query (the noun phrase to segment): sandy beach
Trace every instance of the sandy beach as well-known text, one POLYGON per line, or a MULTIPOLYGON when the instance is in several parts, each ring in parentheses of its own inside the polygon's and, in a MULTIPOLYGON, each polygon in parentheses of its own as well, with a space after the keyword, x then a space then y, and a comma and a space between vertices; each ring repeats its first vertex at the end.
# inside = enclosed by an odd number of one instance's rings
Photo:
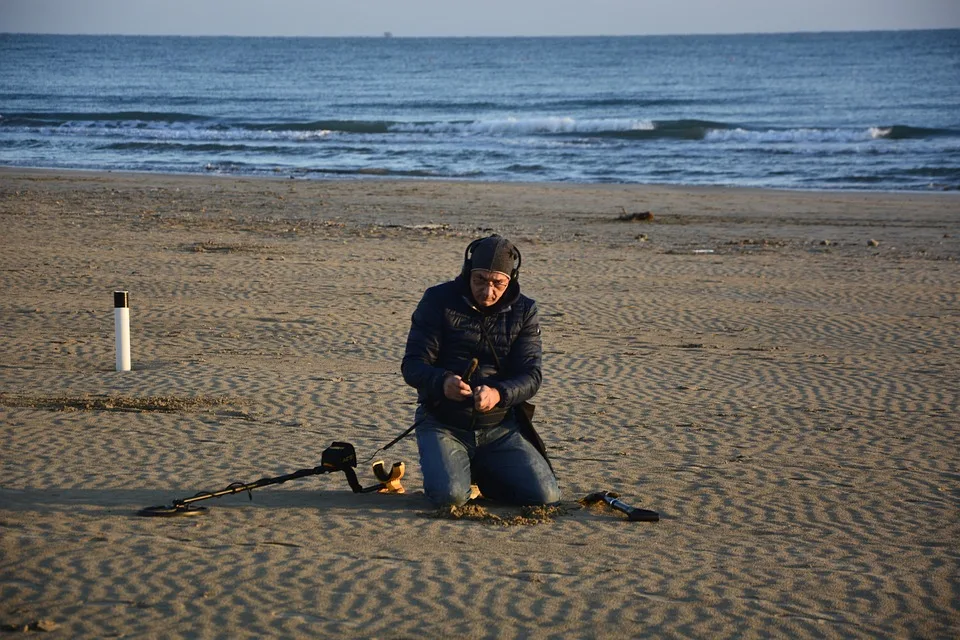
POLYGON ((0 179, 0 624, 5 631, 43 630, 62 638, 622 638, 956 638, 960 624, 960 194, 787 192, 769 190, 360 180, 332 181, 3 170, 0 179), (352 494, 341 474, 317 476, 205 502, 209 513, 193 518, 138 518, 139 508, 321 464, 320 453, 335 440, 356 445, 361 483, 373 482, 369 458, 411 423, 416 396, 398 372, 411 313, 424 288, 455 276, 468 240, 496 231, 514 240, 523 253, 522 288, 540 304, 544 344, 544 385, 535 399, 538 429, 546 441, 565 496, 560 509, 523 518, 518 508, 479 502, 472 518, 439 518, 422 496, 415 440, 409 437, 381 457, 406 464, 405 495, 352 494), (129 290, 133 371, 115 372, 113 290, 129 290), (662 515, 658 523, 630 522, 619 512, 577 501, 601 489, 662 515))

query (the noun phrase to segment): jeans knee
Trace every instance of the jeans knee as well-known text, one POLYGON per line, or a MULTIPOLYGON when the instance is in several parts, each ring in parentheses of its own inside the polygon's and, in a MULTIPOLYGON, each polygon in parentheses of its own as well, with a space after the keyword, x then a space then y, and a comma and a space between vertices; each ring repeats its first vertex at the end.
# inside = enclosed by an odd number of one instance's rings
POLYGON ((441 488, 429 488, 425 487, 424 493, 433 506, 439 508, 449 506, 461 506, 467 503, 470 498, 470 489, 469 485, 464 491, 456 487, 449 486, 441 488))
POLYGON ((543 488, 543 500, 542 504, 551 505, 559 503, 562 496, 559 487, 556 483, 553 483, 549 486, 543 488))
POLYGON ((524 502, 529 505, 551 505, 559 503, 561 499, 561 492, 558 485, 555 480, 552 482, 545 482, 532 489, 528 496, 525 497, 524 502))

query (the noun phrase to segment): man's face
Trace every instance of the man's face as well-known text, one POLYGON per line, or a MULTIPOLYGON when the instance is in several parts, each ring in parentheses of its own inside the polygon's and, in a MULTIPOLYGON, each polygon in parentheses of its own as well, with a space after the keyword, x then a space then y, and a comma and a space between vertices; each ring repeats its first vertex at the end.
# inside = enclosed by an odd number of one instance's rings
POLYGON ((499 272, 478 269, 471 272, 470 281, 471 291, 476 302, 482 307, 488 307, 497 303, 508 287, 511 279, 506 275, 499 272))

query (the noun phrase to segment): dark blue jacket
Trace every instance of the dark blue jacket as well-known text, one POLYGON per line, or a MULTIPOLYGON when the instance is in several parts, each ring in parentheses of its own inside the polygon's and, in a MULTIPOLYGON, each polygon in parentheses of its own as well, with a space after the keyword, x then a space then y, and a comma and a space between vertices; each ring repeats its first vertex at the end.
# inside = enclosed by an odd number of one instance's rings
POLYGON ((480 309, 473 303, 466 277, 460 276, 455 280, 431 287, 424 294, 412 316, 412 322, 401 367, 404 380, 418 391, 418 401, 444 424, 461 429, 487 428, 499 424, 513 407, 533 397, 538 390, 542 379, 542 347, 536 302, 520 294, 518 282, 513 279, 500 301, 489 309, 480 309), (484 384, 498 389, 502 398, 497 407, 486 413, 474 412, 472 400, 452 401, 444 396, 442 388, 444 376, 449 372, 463 375, 472 358, 478 358, 479 365, 469 384, 474 387, 484 384))

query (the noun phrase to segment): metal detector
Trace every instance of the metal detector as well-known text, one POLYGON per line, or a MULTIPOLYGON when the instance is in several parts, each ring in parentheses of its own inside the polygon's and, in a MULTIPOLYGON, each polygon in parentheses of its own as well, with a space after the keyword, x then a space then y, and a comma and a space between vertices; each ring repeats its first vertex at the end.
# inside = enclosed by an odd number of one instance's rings
POLYGON ((404 474, 405 466, 403 462, 394 463, 390 472, 386 471, 383 461, 378 461, 373 464, 373 471, 378 480, 377 484, 362 488, 354 469, 358 465, 354 446, 346 442, 333 442, 331 446, 323 451, 320 465, 313 468, 300 469, 292 473, 275 477, 263 478, 250 483, 233 483, 218 491, 198 493, 191 497, 174 500, 170 505, 160 505, 143 508, 136 513, 140 516, 157 517, 174 517, 202 515, 208 511, 204 506, 193 506, 197 502, 246 491, 252 501, 252 490, 270 485, 281 484, 290 480, 335 472, 343 472, 353 493, 379 492, 384 493, 405 493, 400 481, 404 474))

